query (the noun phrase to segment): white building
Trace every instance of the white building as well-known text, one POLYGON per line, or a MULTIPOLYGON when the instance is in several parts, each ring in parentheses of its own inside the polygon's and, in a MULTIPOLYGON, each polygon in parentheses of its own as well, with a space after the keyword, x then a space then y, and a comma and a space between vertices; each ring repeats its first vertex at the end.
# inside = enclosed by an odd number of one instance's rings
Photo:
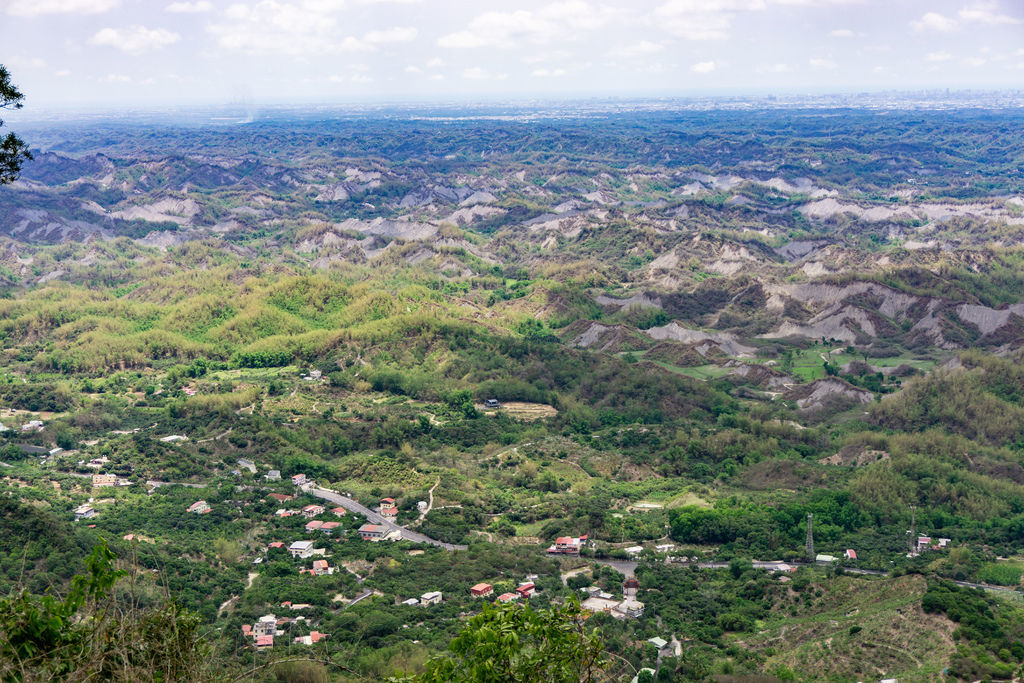
POLYGON ((420 602, 423 606, 442 603, 442 592, 438 591, 432 591, 421 595, 420 602))
POLYGON ((293 557, 303 558, 307 558, 313 555, 313 541, 302 540, 293 542, 288 549, 293 557))

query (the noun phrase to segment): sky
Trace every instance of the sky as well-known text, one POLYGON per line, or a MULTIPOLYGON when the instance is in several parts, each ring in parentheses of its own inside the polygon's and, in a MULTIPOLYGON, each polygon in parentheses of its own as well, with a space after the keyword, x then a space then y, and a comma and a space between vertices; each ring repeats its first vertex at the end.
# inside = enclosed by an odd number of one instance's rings
POLYGON ((483 0, 0 0, 0 59, 26 96, 25 107, 53 108, 192 105, 442 101, 505 98, 558 98, 818 93, 931 89, 1024 89, 1024 0, 570 0, 498 2, 483 0))

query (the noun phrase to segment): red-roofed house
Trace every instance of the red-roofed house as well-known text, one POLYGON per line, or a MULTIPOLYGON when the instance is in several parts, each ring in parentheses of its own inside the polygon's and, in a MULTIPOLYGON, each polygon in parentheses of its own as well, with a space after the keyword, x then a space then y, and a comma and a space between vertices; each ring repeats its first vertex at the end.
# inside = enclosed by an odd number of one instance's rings
POLYGON ((340 517, 345 516, 346 511, 343 507, 337 507, 330 510, 335 516, 340 517))
POLYGON ((844 554, 845 559, 854 560, 858 559, 857 556, 856 551, 852 549, 847 549, 844 554))
POLYGON ((278 493, 271 493, 268 497, 272 498, 280 502, 287 502, 293 500, 294 496, 278 493))
POLYGON ((383 498, 380 502, 380 514, 385 517, 392 518, 397 517, 398 511, 396 501, 392 498, 383 498))
POLYGON ((322 532, 328 535, 330 535, 334 529, 338 528, 342 524, 339 522, 328 521, 330 522, 323 522, 319 529, 322 532))
POLYGON ((517 587, 515 592, 519 594, 521 597, 526 598, 530 597, 536 590, 536 585, 532 582, 525 582, 517 587))
POLYGON ((313 645, 329 637, 329 634, 321 633, 317 631, 313 631, 308 635, 295 637, 293 642, 296 644, 313 645))
POLYGON ((257 636, 255 643, 256 649, 260 651, 273 648, 274 644, 274 635, 263 635, 261 636, 257 636))
POLYGON ((587 536, 579 537, 558 537, 553 545, 547 549, 547 553, 558 554, 563 554, 578 555, 584 543, 587 539, 587 536))
POLYGON ((325 511, 325 507, 318 505, 312 504, 306 506, 302 508, 302 515, 308 518, 313 518, 321 514, 325 511))
POLYGON ((308 532, 311 532, 321 528, 324 524, 324 522, 317 520, 312 520, 307 522, 304 529, 308 532))
POLYGON ((274 548, 285 548, 285 543, 278 541, 274 541, 276 542, 272 542, 267 546, 268 550, 274 548))
POLYGON ((384 538, 387 532, 387 528, 383 525, 369 524, 365 524, 360 527, 358 531, 362 539, 365 540, 378 541, 384 538))
POLYGON ((319 576, 322 575, 328 575, 333 574, 334 568, 330 567, 327 560, 315 560, 313 563, 312 573, 319 576))
POLYGON ((252 637, 252 625, 248 624, 243 624, 241 628, 242 629, 242 633, 244 637, 252 637))
POLYGON ((516 593, 505 593, 497 597, 497 602, 503 603, 507 603, 519 600, 520 599, 520 595, 516 593))
POLYGON ((188 507, 187 511, 192 513, 199 514, 203 514, 211 512, 211 508, 205 500, 199 500, 194 503, 188 507))
POLYGON ((486 597, 493 594, 493 585, 486 583, 479 583, 470 588, 471 594, 474 598, 486 597))

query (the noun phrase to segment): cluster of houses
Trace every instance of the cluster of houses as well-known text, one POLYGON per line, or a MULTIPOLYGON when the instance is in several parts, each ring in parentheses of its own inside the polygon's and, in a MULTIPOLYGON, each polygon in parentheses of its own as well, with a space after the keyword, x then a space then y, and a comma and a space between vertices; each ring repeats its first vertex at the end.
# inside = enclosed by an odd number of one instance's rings
POLYGON ((617 619, 633 619, 641 617, 644 613, 645 605, 636 599, 639 583, 636 579, 631 577, 623 583, 623 600, 618 600, 611 594, 602 590, 596 586, 580 589, 588 596, 581 604, 584 608, 593 612, 603 612, 617 619))
POLYGON ((927 536, 918 536, 916 542, 915 549, 917 554, 927 551, 937 551, 949 549, 950 538, 938 538, 934 539, 927 536))
POLYGON ((419 598, 411 598, 402 602, 403 605, 414 606, 427 606, 442 603, 442 591, 431 591, 426 593, 425 593, 419 598))
MULTIPOLYGON (((500 603, 507 603, 517 601, 522 598, 528 598, 535 594, 537 589, 535 583, 528 579, 527 581, 521 582, 515 590, 511 592, 507 592, 497 596, 496 601, 500 603)), ((493 585, 486 583, 478 583, 470 588, 470 593, 473 598, 485 598, 493 595, 494 591, 493 585)))
MULTIPOLYGON (((293 623, 305 621, 305 617, 301 616, 293 618, 285 617, 278 617, 273 614, 268 614, 261 617, 253 624, 245 624, 241 627, 242 635, 247 638, 251 638, 257 652, 274 648, 274 639, 285 634, 283 627, 293 623)), ((292 643, 306 645, 315 644, 329 637, 330 635, 313 630, 307 635, 294 637, 292 643)), ((293 610, 308 608, 308 604, 294 605, 289 602, 284 602, 281 607, 288 607, 293 610)))

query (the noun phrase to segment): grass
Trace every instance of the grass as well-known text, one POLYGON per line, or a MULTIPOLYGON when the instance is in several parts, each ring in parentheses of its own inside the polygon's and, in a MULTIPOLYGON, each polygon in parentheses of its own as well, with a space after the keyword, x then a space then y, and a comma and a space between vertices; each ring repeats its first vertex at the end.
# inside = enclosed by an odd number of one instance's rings
POLYGON ((942 616, 923 613, 919 602, 926 589, 925 578, 918 576, 866 580, 847 575, 814 582, 800 594, 792 593, 775 607, 776 616, 768 620, 757 635, 744 641, 747 647, 774 651, 765 663, 765 671, 772 672, 788 669, 800 680, 821 680, 840 681, 894 678, 904 681, 937 680, 955 648, 951 639, 954 625, 942 616))

